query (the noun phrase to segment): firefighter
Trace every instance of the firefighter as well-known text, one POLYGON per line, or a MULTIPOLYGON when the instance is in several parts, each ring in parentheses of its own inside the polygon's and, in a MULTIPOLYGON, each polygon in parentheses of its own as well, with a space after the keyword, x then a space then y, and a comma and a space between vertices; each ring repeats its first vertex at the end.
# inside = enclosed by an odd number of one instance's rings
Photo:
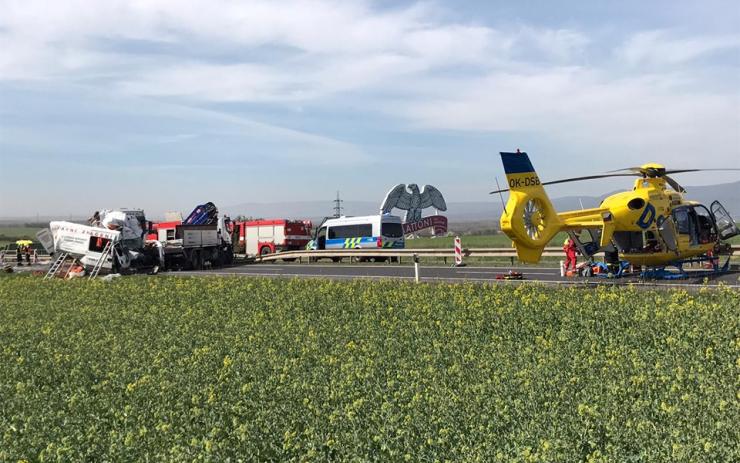
POLYGON ((577 262, 576 253, 576 246, 574 241, 569 237, 563 242, 563 250, 566 256, 565 267, 564 272, 565 270, 566 275, 572 263, 572 270, 576 271, 577 262))

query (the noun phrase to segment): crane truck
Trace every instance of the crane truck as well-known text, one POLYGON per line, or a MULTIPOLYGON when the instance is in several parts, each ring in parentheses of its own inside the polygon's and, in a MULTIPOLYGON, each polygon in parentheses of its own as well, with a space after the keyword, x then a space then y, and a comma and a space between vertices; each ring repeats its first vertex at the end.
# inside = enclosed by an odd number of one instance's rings
POLYGON ((233 259, 230 231, 230 219, 225 216, 219 217, 217 208, 211 202, 197 207, 185 220, 170 220, 166 222, 154 223, 147 221, 143 210, 135 209, 105 210, 96 213, 90 220, 90 225, 61 221, 51 221, 49 229, 40 231, 36 236, 49 253, 55 255, 47 276, 55 276, 64 271, 65 262, 75 261, 82 265, 90 276, 97 276, 99 272, 124 274, 147 272, 156 272, 162 269, 202 269, 205 265, 218 266, 231 263, 233 259))

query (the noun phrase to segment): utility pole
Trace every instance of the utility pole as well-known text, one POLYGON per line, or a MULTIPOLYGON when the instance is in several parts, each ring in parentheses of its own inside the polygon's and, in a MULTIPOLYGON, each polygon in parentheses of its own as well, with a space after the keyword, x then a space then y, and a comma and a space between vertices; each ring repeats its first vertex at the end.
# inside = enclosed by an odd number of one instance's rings
POLYGON ((340 199, 339 191, 337 191, 336 199, 334 201, 334 217, 336 218, 341 217, 343 208, 342 204, 343 202, 344 201, 340 199))

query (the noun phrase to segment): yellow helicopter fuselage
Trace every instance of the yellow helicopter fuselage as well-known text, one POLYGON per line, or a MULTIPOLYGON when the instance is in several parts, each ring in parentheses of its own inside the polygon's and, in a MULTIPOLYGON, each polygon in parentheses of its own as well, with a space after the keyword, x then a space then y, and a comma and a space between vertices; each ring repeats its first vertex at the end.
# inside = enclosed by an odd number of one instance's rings
MULTIPOLYGON (((538 263, 544 248, 558 232, 565 231, 574 234, 587 230, 593 230, 598 242, 592 244, 602 249, 616 242, 620 259, 637 266, 664 266, 676 261, 704 255, 715 247, 716 237, 712 238, 709 234, 699 237, 697 233, 687 233, 682 220, 677 227, 674 210, 681 209, 696 216, 693 208, 705 208, 696 202, 684 201, 681 193, 668 189, 664 178, 640 178, 635 181, 633 189, 612 195, 603 200, 598 208, 556 212, 528 158, 527 153, 501 153, 509 187, 510 195, 500 220, 501 230, 511 239, 521 262, 538 263)), ((663 168, 656 164, 647 164, 644 168, 663 168)), ((682 211, 679 218, 684 219, 682 211)))

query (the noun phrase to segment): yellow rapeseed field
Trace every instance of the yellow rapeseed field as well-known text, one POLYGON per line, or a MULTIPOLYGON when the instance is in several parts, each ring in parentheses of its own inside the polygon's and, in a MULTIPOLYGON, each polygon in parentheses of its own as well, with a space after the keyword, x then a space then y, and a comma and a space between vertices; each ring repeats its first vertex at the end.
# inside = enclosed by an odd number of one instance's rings
POLYGON ((182 277, 124 277, 113 282, 45 281, 28 277, 0 278, 0 461, 380 461, 663 462, 740 461, 740 332, 740 294, 734 290, 650 291, 625 288, 555 289, 538 286, 414 284, 392 281, 384 282, 182 277))

